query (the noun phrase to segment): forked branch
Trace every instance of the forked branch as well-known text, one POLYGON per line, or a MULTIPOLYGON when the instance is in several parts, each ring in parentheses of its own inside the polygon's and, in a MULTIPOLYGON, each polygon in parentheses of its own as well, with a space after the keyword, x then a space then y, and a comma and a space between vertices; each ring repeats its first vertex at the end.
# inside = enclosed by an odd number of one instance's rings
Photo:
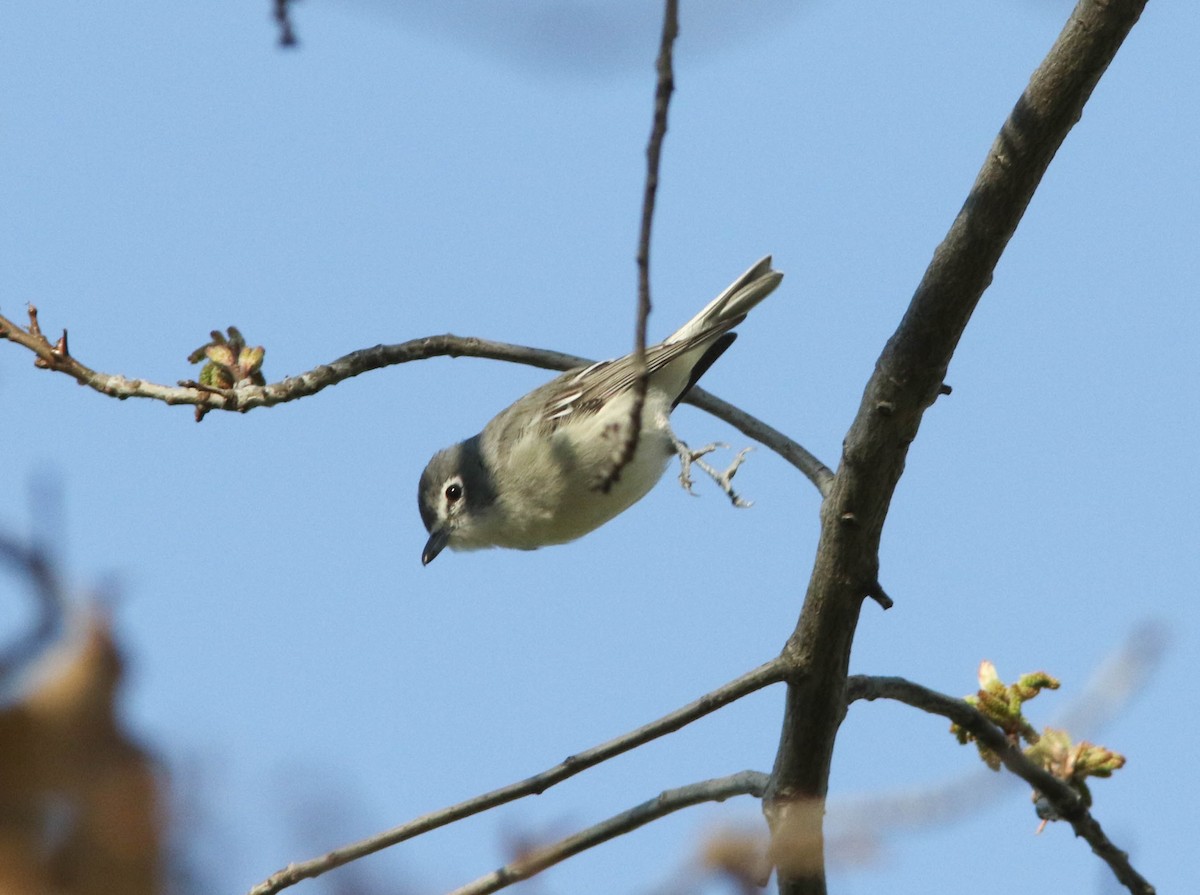
POLYGON ((1058 818, 1069 822, 1077 835, 1087 841, 1095 854, 1107 863, 1118 880, 1135 895, 1154 895, 1155 888, 1133 868, 1127 855, 1111 842, 1077 791, 1063 781, 1029 759, 1021 749, 1011 743, 1003 731, 963 699, 945 695, 899 677, 851 676, 847 683, 847 701, 891 699, 946 718, 968 731, 1000 758, 1006 769, 1028 783, 1052 805, 1058 818))
POLYGON ((270 895, 306 879, 315 877, 364 856, 432 830, 526 796, 535 795, 591 767, 676 730, 741 698, 781 680, 782 668, 779 660, 773 660, 655 721, 577 754, 542 772, 524 780, 422 816, 392 829, 333 851, 314 859, 289 865, 252 889, 249 895, 270 895))

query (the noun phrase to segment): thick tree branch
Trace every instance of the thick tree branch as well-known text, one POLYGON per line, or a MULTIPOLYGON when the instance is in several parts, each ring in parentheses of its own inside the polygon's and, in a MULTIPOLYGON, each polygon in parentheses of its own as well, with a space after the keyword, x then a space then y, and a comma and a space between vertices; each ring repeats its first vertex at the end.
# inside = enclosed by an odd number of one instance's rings
MULTIPOLYGON (((118 399, 143 398, 161 401, 170 405, 192 405, 205 412, 218 410, 244 412, 304 398, 360 374, 398 364, 442 356, 487 358, 559 371, 592 364, 589 359, 560 352, 449 334, 432 336, 391 345, 379 345, 353 352, 307 372, 262 386, 243 384, 227 390, 190 385, 168 386, 93 370, 65 351, 65 332, 61 349, 46 338, 36 326, 36 309, 32 309, 31 324, 27 330, 0 315, 0 337, 25 347, 35 354, 37 366, 62 372, 95 391, 118 399)), ((773 451, 802 472, 825 495, 834 477, 831 471, 805 448, 774 428, 697 386, 692 388, 683 401, 718 417, 773 451)))
POLYGON ((308 861, 291 864, 252 889, 249 895, 267 895, 278 892, 308 878, 313 878, 359 858, 437 828, 523 797, 540 794, 547 789, 587 769, 678 729, 739 699, 782 679, 781 663, 777 658, 741 676, 675 711, 641 727, 570 757, 553 767, 526 779, 422 816, 399 826, 308 861))
POLYGON ((453 891, 449 895, 487 895, 529 878, 566 859, 681 809, 708 802, 720 802, 739 795, 763 796, 768 780, 767 774, 748 770, 736 774, 661 792, 658 796, 571 836, 547 846, 535 849, 500 868, 453 891))
MULTIPOLYGON (((803 817, 818 857, 821 849, 820 812, 809 808, 826 796, 834 740, 845 710, 845 685, 851 645, 863 597, 871 593, 878 579, 878 548, 890 501, 924 413, 937 397, 957 342, 1048 165, 1082 111, 1083 106, 1143 8, 1146 0, 1080 0, 1058 40, 1031 80, 999 134, 964 205, 933 258, 897 331, 887 344, 866 387, 859 412, 846 436, 839 471, 822 509, 818 552, 799 622, 782 653, 790 667, 804 674, 789 685, 781 740, 764 808, 773 829, 796 827, 795 817, 803 817)), ((819 859, 806 871, 781 873, 780 888, 783 895, 823 895, 826 889, 819 859)))
POLYGON ((847 679, 847 702, 858 700, 892 699, 949 719, 971 733, 982 743, 998 755, 1008 770, 1028 783, 1049 801, 1060 818, 1069 822, 1077 835, 1087 841, 1094 853, 1108 864, 1119 881, 1135 895, 1154 895, 1155 888, 1133 869, 1126 854, 1110 841, 1077 792, 1064 782, 1030 760, 1021 749, 1010 743, 1005 733, 964 700, 945 695, 898 677, 853 676, 847 679))

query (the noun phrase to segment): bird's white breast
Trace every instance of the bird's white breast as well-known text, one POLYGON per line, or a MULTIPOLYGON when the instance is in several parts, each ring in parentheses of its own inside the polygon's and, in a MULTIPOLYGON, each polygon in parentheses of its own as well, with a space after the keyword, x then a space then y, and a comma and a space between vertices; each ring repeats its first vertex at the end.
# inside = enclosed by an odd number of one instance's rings
POLYGON ((641 499, 659 481, 671 456, 675 453, 673 436, 669 426, 669 401, 664 393, 653 388, 647 393, 636 451, 606 492, 599 488, 615 466, 630 433, 633 399, 629 392, 614 399, 599 413, 580 416, 548 436, 531 432, 512 447, 507 466, 511 476, 496 507, 502 522, 492 530, 496 546, 528 549, 571 541, 599 527, 641 499))

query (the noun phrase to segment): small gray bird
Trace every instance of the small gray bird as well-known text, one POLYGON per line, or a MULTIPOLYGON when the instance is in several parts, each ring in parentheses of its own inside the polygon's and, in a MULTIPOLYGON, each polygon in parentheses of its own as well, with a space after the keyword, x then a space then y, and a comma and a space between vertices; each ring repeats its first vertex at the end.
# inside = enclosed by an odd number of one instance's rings
POLYGON ((419 510, 429 536, 420 559, 427 565, 446 547, 456 550, 502 547, 529 550, 574 540, 604 524, 638 501, 657 483, 679 443, 670 428, 669 415, 694 384, 737 337, 730 330, 744 320, 748 312, 776 288, 784 275, 772 269, 769 255, 750 268, 698 314, 666 340, 645 350, 648 378, 636 451, 618 471, 620 455, 630 436, 637 370, 633 354, 571 370, 524 396, 493 418, 479 434, 434 455, 421 476, 418 494, 419 510))

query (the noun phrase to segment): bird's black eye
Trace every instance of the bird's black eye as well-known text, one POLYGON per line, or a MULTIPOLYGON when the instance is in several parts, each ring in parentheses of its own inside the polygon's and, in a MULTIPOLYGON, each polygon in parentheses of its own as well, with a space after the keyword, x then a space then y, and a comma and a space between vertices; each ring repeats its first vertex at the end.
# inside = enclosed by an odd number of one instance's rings
POLYGON ((457 501, 462 497, 463 491, 461 484, 457 483, 453 483, 447 486, 444 493, 447 500, 452 503, 457 501))

